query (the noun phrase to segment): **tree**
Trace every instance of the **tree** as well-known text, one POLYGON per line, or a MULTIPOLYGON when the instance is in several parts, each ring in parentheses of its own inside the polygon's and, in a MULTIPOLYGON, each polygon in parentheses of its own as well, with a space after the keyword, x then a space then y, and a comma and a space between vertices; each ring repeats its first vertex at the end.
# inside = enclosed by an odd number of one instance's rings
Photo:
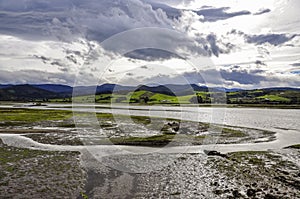
POLYGON ((189 101, 194 104, 203 103, 203 98, 200 96, 193 96, 189 101))

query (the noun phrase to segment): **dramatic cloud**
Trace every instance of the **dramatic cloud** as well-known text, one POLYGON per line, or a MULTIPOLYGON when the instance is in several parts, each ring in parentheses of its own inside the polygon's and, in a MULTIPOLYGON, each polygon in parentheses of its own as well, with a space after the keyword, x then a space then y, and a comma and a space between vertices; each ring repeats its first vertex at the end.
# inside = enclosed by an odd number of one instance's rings
POLYGON ((263 9, 259 10, 256 14, 255 12, 254 15, 259 15, 271 12, 271 10, 269 9, 263 9))
POLYGON ((55 0, 47 1, 25 0, 0 0, 0 15, 1 19, 0 28, 0 83, 53 83, 72 84, 76 79, 78 84, 90 84, 98 81, 99 75, 106 66, 102 66, 101 58, 103 57, 116 62, 118 66, 107 68, 107 73, 103 77, 103 83, 118 81, 128 84, 143 83, 184 83, 188 82, 204 84, 208 82, 217 85, 223 82, 214 74, 219 74, 226 86, 233 87, 259 87, 271 85, 276 86, 293 86, 300 87, 299 81, 300 19, 298 12, 299 0, 265 0, 263 4, 258 0, 249 1, 237 0, 220 1, 216 0, 205 0, 201 1, 187 0, 84 0, 55 0), (182 62, 203 56, 210 60, 210 64, 201 64, 196 67, 201 69, 200 74, 190 69, 182 62), (133 34, 132 30, 139 30, 137 34, 133 34), (156 32, 155 27, 162 30, 156 32), (168 64, 166 68, 161 66, 168 64))
POLYGON ((181 15, 181 10, 175 8, 162 3, 163 2, 157 2, 149 1, 145 1, 150 4, 154 10, 156 10, 160 9, 164 11, 168 17, 169 18, 174 19, 178 19, 181 15))
POLYGON ((290 65, 294 66, 299 66, 300 68, 300 63, 294 63, 290 65))
POLYGON ((67 41, 77 35, 83 34, 90 39, 102 41, 112 35, 128 29, 151 26, 167 27, 171 28, 172 21, 168 19, 166 13, 160 9, 153 10, 151 5, 138 0, 124 0, 120 1, 98 0, 79 1, 61 0, 54 0, 50 2, 30 0, 13 0, 8 2, 4 0, 0 1, 1 15, 1 25, 0 32, 5 34, 10 33, 27 38, 36 39, 54 36, 67 41))
POLYGON ((214 22, 220 20, 225 20, 234 17, 245 15, 249 15, 252 13, 248 11, 229 12, 226 12, 230 9, 229 7, 213 8, 209 7, 205 7, 205 9, 201 9, 201 10, 195 12, 199 15, 204 17, 202 21, 214 22))
POLYGON ((72 81, 73 83, 76 75, 65 73, 53 73, 45 72, 37 70, 27 70, 13 71, 15 72, 0 70, 0 81, 6 84, 33 84, 48 83, 52 83, 56 82, 58 84, 68 84, 72 85, 72 81))
POLYGON ((290 36, 289 36, 285 34, 265 34, 263 35, 252 35, 246 36, 246 38, 247 42, 252 43, 258 44, 259 45, 263 44, 268 43, 275 46, 283 44, 293 39, 297 36, 300 36, 295 34, 290 36))
POLYGON ((148 61, 161 60, 174 58, 178 58, 178 55, 170 53, 170 52, 165 51, 158 49, 153 49, 149 48, 151 49, 146 49, 136 50, 132 52, 125 54, 125 56, 134 59, 146 60, 148 61))
POLYGON ((223 41, 222 40, 217 38, 216 34, 210 33, 212 34, 207 35, 206 39, 209 45, 209 49, 208 47, 207 50, 209 53, 209 55, 215 55, 217 57, 221 54, 223 53, 224 54, 230 53, 231 50, 235 48, 235 45, 231 44, 233 43, 227 42, 227 43, 223 41))
POLYGON ((237 69, 227 70, 221 69, 220 72, 221 76, 227 81, 232 81, 237 82, 240 84, 252 85, 253 84, 258 84, 262 81, 265 81, 267 78, 263 74, 264 71, 260 70, 241 70, 237 69))
POLYGON ((193 84, 197 84, 215 86, 224 86, 229 88, 236 87, 248 88, 250 89, 260 87, 270 87, 293 86, 298 87, 300 83, 299 75, 299 71, 295 71, 291 74, 284 74, 278 75, 267 72, 263 70, 255 69, 245 69, 238 66, 233 66, 228 69, 222 69, 218 70, 214 69, 202 70, 198 72, 186 72, 182 74, 178 75, 171 75, 163 74, 152 77, 147 78, 143 81, 149 83, 158 82, 162 82, 165 84, 171 83, 176 84, 186 84, 188 83, 193 84))

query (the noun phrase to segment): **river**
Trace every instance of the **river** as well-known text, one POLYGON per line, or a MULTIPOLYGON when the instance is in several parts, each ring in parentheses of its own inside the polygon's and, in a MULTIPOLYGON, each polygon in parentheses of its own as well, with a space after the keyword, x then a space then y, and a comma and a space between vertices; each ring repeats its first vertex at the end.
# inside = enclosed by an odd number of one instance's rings
MULTIPOLYGON (((151 106, 105 105, 74 104, 73 107, 69 104, 48 104, 48 106, 36 107, 27 107, 29 108, 40 109, 73 110, 74 112, 107 113, 112 113, 116 116, 120 114, 124 115, 147 116, 165 118, 179 119, 188 121, 192 121, 214 123, 243 127, 262 129, 276 132, 276 140, 271 142, 243 144, 222 144, 207 146, 192 146, 181 148, 183 147, 171 147, 160 149, 159 152, 164 153, 175 153, 180 152, 193 153, 210 147, 225 152, 252 150, 258 150, 279 149, 286 146, 300 143, 300 109, 279 109, 257 108, 227 108, 213 107, 163 106, 151 106)), ((27 138, 19 136, 6 134, 2 134, 0 137, 9 145, 19 145, 19 147, 33 147, 41 149, 62 150, 80 150, 84 147, 78 146, 64 146, 48 145, 37 143, 27 138)), ((148 153, 153 151, 147 147, 123 146, 118 146, 119 152, 123 154, 123 149, 130 151, 141 153, 148 153)), ((91 149, 88 150, 97 150, 100 148, 107 152, 114 146, 83 146, 91 149)), ((12 106, 0 106, 3 107, 14 107, 12 106)), ((104 151, 102 155, 107 154, 104 151)))

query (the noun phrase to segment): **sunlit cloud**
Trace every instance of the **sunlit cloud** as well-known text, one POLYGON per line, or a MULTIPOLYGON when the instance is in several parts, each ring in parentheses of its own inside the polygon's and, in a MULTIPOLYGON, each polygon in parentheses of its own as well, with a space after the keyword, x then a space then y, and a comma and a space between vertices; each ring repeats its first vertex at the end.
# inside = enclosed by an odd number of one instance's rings
MULTIPOLYGON (((0 33, 0 68, 1 72, 0 83, 61 83, 71 85, 76 77, 81 77, 81 84, 87 84, 99 81, 101 83, 109 82, 114 83, 114 81, 126 84, 150 83, 154 81, 158 83, 183 83, 181 76, 189 82, 203 84, 199 75, 183 60, 189 56, 206 56, 213 64, 205 70, 202 65, 197 67, 207 74, 213 69, 222 75, 224 86, 233 87, 293 86, 299 87, 299 78, 300 22, 300 17, 298 13, 299 1, 295 0, 267 0, 263 3, 258 0, 251 1, 231 0, 224 1, 214 0, 195 1, 191 0, 160 1, 154 0, 126 0, 122 1, 96 0, 79 1, 57 0, 46 2, 39 2, 32 0, 0 0, 0 12, 1 16, 0 33), (101 46, 102 42, 121 32, 144 27, 153 27, 164 28, 182 33, 182 38, 163 35, 158 35, 150 40, 148 36, 136 38, 132 42, 152 42, 163 43, 167 49, 172 49, 172 53, 158 49, 140 49, 118 56, 118 44, 113 48, 108 48, 101 46), (98 77, 101 65, 97 63, 90 64, 93 60, 97 60, 99 56, 109 56, 115 62, 104 72, 108 74, 102 79, 98 77), (101 53, 94 53, 93 49, 101 49, 101 53)), ((122 45, 129 45, 130 42, 123 42, 122 45)))

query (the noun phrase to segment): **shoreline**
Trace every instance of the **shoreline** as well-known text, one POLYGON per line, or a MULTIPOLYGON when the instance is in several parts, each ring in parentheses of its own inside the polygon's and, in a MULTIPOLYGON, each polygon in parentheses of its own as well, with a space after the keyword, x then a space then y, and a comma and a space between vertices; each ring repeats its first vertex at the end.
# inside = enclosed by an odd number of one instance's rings
MULTIPOLYGON (((81 175, 81 189, 73 189, 74 198, 83 199, 85 195, 91 198, 127 198, 238 198, 251 198, 256 197, 260 198, 273 197, 282 198, 286 197, 295 198, 300 193, 298 185, 300 181, 299 162, 297 158, 300 154, 300 149, 282 149, 292 144, 299 144, 300 134, 295 125, 283 123, 273 126, 267 125, 263 122, 257 124, 257 128, 276 132, 276 140, 258 143, 222 144, 216 144, 192 146, 146 147, 141 146, 111 145, 65 145, 62 138, 69 139, 68 135, 73 133, 74 126, 69 122, 70 118, 66 117, 71 112, 55 111, 47 111, 45 116, 50 121, 44 121, 43 117, 34 116, 35 108, 25 112, 31 118, 26 118, 25 125, 18 122, 20 112, 16 112, 17 117, 7 123, 5 119, 11 117, 12 112, 6 111, 3 116, 4 120, 3 127, 0 131, 0 140, 11 149, 19 151, 26 151, 26 154, 59 154, 62 160, 53 161, 49 158, 44 160, 50 161, 52 166, 45 173, 41 168, 34 171, 41 179, 46 178, 48 174, 55 171, 56 166, 64 163, 64 156, 69 157, 68 154, 77 154, 68 162, 71 164, 79 161, 81 171, 73 170, 73 166, 67 169, 68 175, 73 176, 81 175), (210 155, 204 151, 218 151, 210 155), (43 144, 41 138, 50 139, 43 144), (34 135, 41 135, 38 137, 31 137, 34 135), (221 156, 215 155, 221 152, 221 156), (51 121, 58 118, 58 121, 51 121), (59 135, 66 135, 65 138, 59 135), (32 125, 37 127, 32 129, 32 125), (68 126, 68 128, 59 126, 68 126)), ((9 166, 14 165, 20 166, 25 163, 22 171, 31 171, 32 164, 38 167, 45 164, 39 159, 29 159, 25 157, 8 164, 4 163, 0 166, 7 168, 8 176, 18 173, 9 166)), ((0 181, 0 187, 11 194, 16 190, 21 193, 28 193, 20 176, 15 179, 17 186, 8 186, 10 181, 0 181)), ((68 186, 76 181, 66 183, 64 188, 58 185, 45 186, 44 194, 49 190, 61 190, 50 194, 63 196, 71 190, 68 186)), ((110 128, 115 125, 110 123, 111 115, 106 114, 99 118, 103 128, 110 128)), ((40 187, 48 183, 41 183, 31 189, 31 196, 39 196, 40 187)), ((145 117, 139 118, 134 117, 134 121, 144 125, 148 124, 149 118, 145 117)), ((237 130, 242 127, 231 125, 227 125, 233 128, 229 133, 241 135, 237 130)), ((190 127, 189 131, 193 131, 193 123, 184 121, 182 127, 190 127)), ((63 180, 58 172, 56 176, 52 174, 54 182, 63 180)), ((11 154, 3 159, 10 159, 15 156, 11 154)), ((251 132, 251 127, 245 127, 247 132, 251 132)), ((247 123, 246 126, 252 126, 256 123, 247 123)), ((47 170, 47 165, 42 168, 47 170)))
POLYGON ((111 107, 115 106, 126 107, 126 106, 133 107, 148 107, 150 108, 154 106, 169 107, 184 107, 215 108, 260 108, 265 109, 263 108, 278 109, 300 109, 300 104, 292 104, 288 105, 284 104, 220 104, 216 103, 206 104, 184 104, 186 103, 178 104, 165 104, 161 103, 153 104, 128 103, 98 103, 94 102, 86 103, 81 103, 75 102, 77 103, 63 102, 47 102, 43 103, 40 105, 34 105, 33 103, 29 102, 22 102, 4 101, 0 101, 0 106, 9 107, 13 108, 13 106, 15 106, 14 108, 48 108, 47 106, 59 105, 59 107, 64 106, 71 107, 75 106, 79 107, 81 106, 86 107, 85 104, 88 104, 88 106, 103 107, 111 107))

